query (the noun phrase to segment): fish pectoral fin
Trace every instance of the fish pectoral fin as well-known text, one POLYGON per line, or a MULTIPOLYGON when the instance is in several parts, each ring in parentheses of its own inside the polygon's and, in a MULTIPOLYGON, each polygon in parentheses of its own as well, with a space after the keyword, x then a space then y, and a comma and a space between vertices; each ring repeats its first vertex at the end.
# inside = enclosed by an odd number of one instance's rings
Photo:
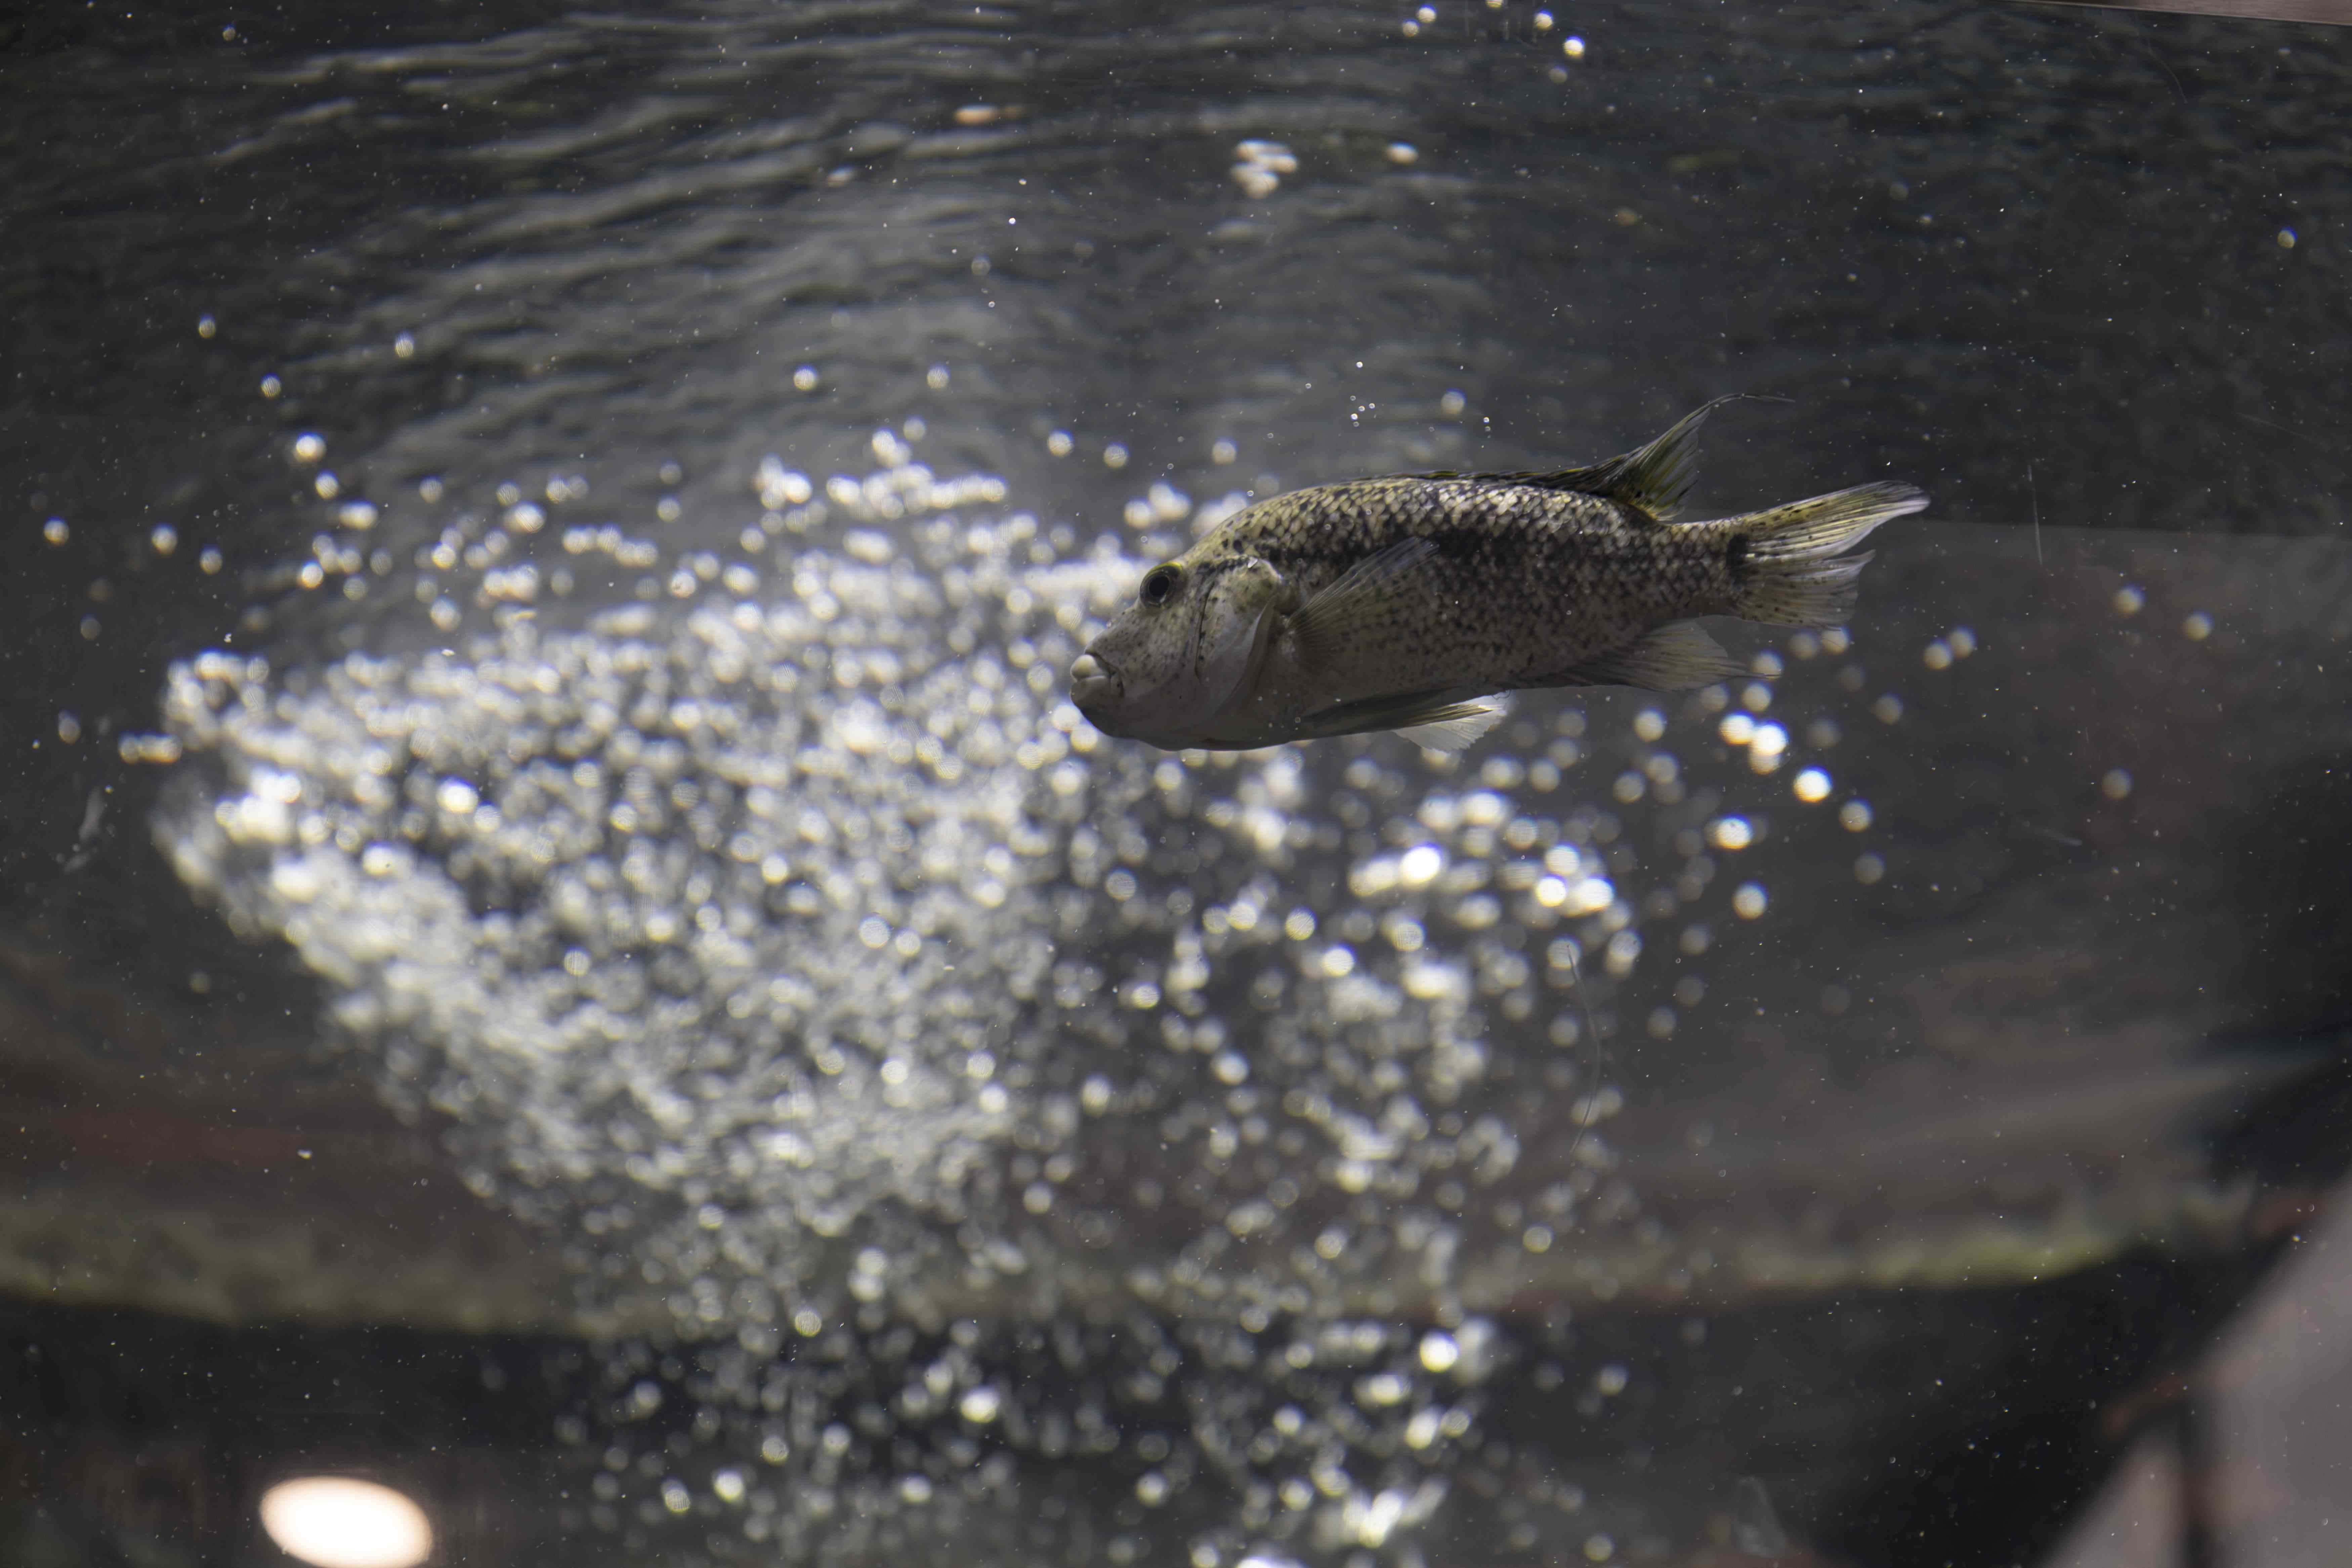
POLYGON ((1569 669, 1527 684, 1539 686, 1627 686, 1663 691, 1685 690, 1736 679, 1748 672, 1702 627, 1689 620, 1657 626, 1628 645, 1588 659, 1569 669))
POLYGON ((1426 538, 1415 537, 1398 542, 1360 561, 1306 601, 1290 617, 1290 627, 1304 660, 1310 665, 1326 664, 1344 645, 1349 636, 1377 618, 1402 577, 1437 555, 1437 547, 1426 538))
POLYGON ((1489 699, 1463 700, 1451 689, 1358 699, 1338 703, 1307 717, 1301 724, 1301 738, 1328 738, 1349 734, 1393 730, 1428 749, 1444 752, 1464 751, 1495 726, 1507 712, 1502 702, 1489 699))
POLYGON ((1202 682, 1212 712, 1223 712, 1246 695, 1251 678, 1255 671, 1273 622, 1273 612, 1270 605, 1255 616, 1238 617, 1215 647, 1208 649, 1202 663, 1202 682))

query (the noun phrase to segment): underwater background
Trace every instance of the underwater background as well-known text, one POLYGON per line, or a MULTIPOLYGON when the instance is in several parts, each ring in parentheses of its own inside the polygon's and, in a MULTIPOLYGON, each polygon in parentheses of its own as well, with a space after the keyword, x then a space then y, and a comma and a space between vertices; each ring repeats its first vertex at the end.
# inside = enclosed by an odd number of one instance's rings
MULTIPOLYGON (((253 1499, 311 1468, 376 1476, 427 1498, 446 1563, 2005 1563, 2045 1557, 2142 1433, 2183 1421, 2175 1385, 2339 1174, 2352 910, 2344 418, 2352 31, 2055 6, 719 5, 604 8, 499 5, 19 12, 0 20, 6 574, 0 600, 0 1124, 16 1128, 0 1205, 0 1546, 37 1563, 278 1563, 253 1499), (1460 759, 1379 735, 1240 753, 1162 752, 1093 731, 1063 674, 1150 565, 1256 496, 1372 473, 1559 468, 1620 452, 1722 394, 1689 516, 1896 478, 1934 503, 1883 531, 1850 627, 1724 632, 1755 678, 1693 693, 1534 692, 1460 759)), ((2209 1562, 2263 1561, 2334 1472, 2189 1528, 2209 1562)))

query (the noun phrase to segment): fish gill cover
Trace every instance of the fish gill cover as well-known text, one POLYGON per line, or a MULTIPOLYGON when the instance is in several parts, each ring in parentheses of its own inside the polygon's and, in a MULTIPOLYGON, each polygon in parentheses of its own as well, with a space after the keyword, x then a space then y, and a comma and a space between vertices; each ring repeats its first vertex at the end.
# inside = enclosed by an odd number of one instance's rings
MULTIPOLYGON (((1264 1539, 1360 1550, 1402 1539, 1443 1500, 1451 1458, 1478 1447, 1476 1388, 1520 1352, 1486 1316, 1538 1283, 1554 1302, 1615 1294, 1612 1267, 1575 1241, 1608 1232, 1686 1286, 1689 1266, 1622 1179, 1601 1126, 1624 1097, 1595 1078, 1588 1030, 1664 1039, 1706 989, 1643 952, 1694 957, 1769 900, 1723 865, 1769 826, 1733 796, 1790 794, 1838 838, 1828 773, 1798 766, 1764 684, 1619 706, 1605 735, 1578 708, 1538 705, 1467 765, 1386 737, 1242 755, 1165 754, 1101 738, 1066 702, 1058 674, 1130 591, 1139 563, 1012 508, 994 478, 938 479, 885 431, 880 472, 818 487, 772 459, 757 478, 771 524, 734 554, 677 553, 523 503, 458 520, 418 551, 440 648, 290 668, 215 649, 173 668, 167 723, 186 754, 158 830, 178 872, 249 933, 282 935, 328 986, 333 1027, 373 1058, 397 1102, 446 1114, 470 1183, 556 1228, 591 1316, 657 1304, 674 1340, 698 1342, 699 1402, 719 1450, 807 1467, 779 1494, 723 1466, 689 1486, 667 1461, 633 1475, 640 1521, 765 1501, 726 1538, 845 1552, 881 1518, 951 1547, 981 1451, 1113 1454, 1148 1511, 1192 1492, 1187 1537, 1229 1555, 1264 1539), (559 592, 604 558, 655 588, 651 601, 593 610, 559 592), (1668 743, 1670 728, 1732 743, 1745 764, 1700 781, 1668 743), (842 1424, 860 1388, 898 1401, 883 1427, 842 1424), (566 564, 525 580, 514 560, 560 542, 566 564), (1177 1363, 1192 1370, 1187 1410, 1164 1407, 1177 1363), (1028 1356, 1094 1394, 1014 1373, 1028 1356), (906 1422, 940 1429, 910 1453, 906 1422)), ((614 1360, 599 1429, 654 1418, 666 1397, 643 1349, 614 1360)), ((618 1526, 619 1481, 599 1481, 599 1522, 618 1526)), ((1845 646, 1836 631, 1790 639, 1807 658, 1845 646)))

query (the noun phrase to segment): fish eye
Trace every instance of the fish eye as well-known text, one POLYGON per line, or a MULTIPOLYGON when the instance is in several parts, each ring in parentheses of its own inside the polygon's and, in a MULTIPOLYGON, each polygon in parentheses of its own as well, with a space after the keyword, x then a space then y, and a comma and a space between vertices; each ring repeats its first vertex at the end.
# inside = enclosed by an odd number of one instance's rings
POLYGON ((1143 578, 1139 590, 1140 602, 1147 607, 1156 607, 1164 604, 1174 595, 1181 582, 1181 570, 1171 563, 1156 567, 1143 578))

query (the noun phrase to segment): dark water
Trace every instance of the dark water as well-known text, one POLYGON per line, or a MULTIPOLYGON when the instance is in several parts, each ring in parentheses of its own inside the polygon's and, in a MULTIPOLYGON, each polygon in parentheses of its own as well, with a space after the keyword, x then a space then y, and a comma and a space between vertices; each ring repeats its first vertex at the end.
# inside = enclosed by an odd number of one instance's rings
POLYGON ((496 1561, 2011 1562, 2047 1549, 2112 1461, 2137 1391, 2185 1362, 2337 1168, 2334 1032, 2347 1016, 2343 714, 2347 131, 2352 33, 2044 7, 1587 7, 1401 8, 830 5, 157 15, 38 10, 0 26, 11 574, 0 598, 0 929, 26 1189, 5 1245, 24 1417, 1 1438, 8 1524, 42 1561, 263 1562, 257 1489, 305 1467, 379 1473, 434 1502, 449 1552, 496 1561), (1777 679, 1685 697, 1537 695, 1458 763, 1388 737, 1214 759, 1105 741, 1067 709, 1060 672, 1146 564, 1249 494, 1368 472, 1588 461, 1727 391, 1694 510, 1727 511, 1882 476, 1922 484, 1935 509, 1890 531, 1852 632, 1738 643, 1777 679))

